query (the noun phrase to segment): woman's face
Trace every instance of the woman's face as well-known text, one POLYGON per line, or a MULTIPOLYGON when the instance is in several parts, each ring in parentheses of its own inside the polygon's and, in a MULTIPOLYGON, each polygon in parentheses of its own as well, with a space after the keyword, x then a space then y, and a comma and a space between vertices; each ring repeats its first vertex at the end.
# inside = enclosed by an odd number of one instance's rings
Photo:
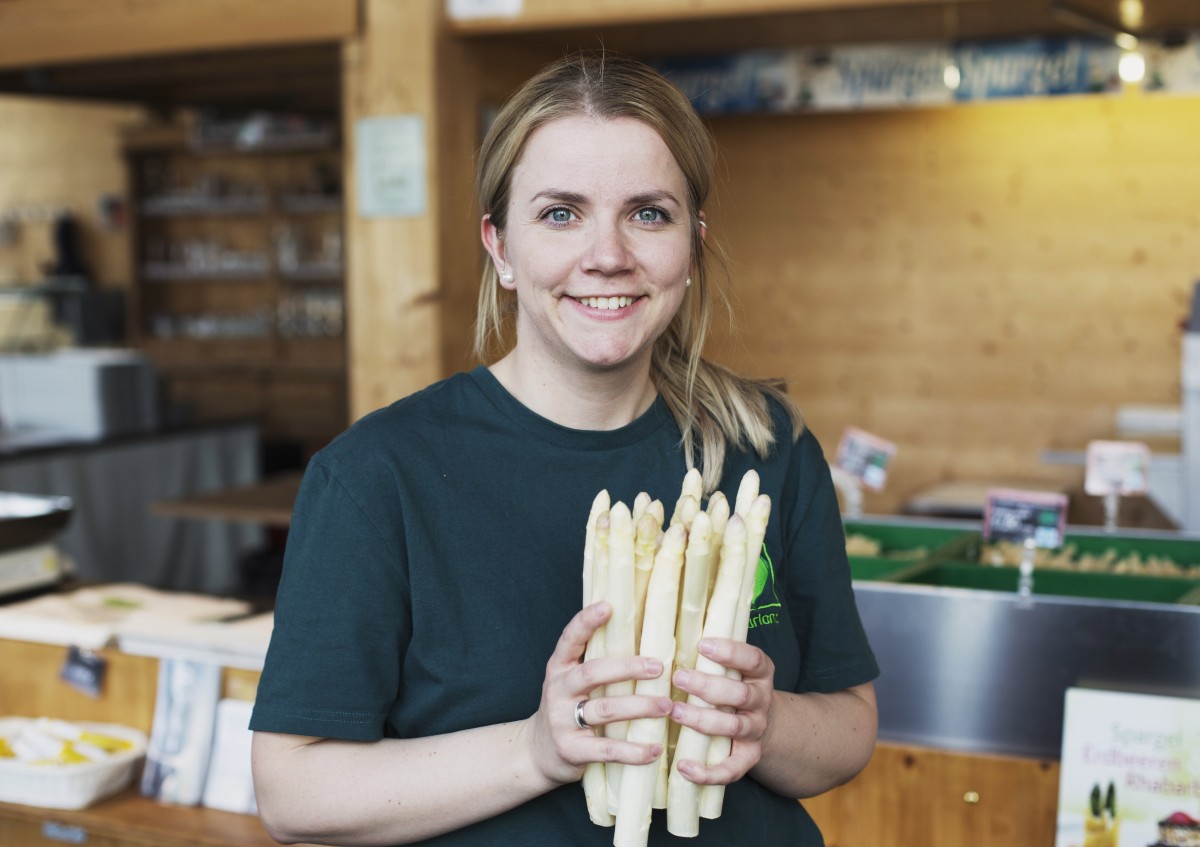
POLYGON ((501 282, 516 292, 518 303, 516 352, 524 364, 589 371, 649 365, 652 345, 673 319, 683 299, 691 261, 691 235, 685 178, 662 139, 652 127, 628 117, 606 120, 577 116, 558 119, 539 127, 529 138, 512 175, 506 228, 502 236, 486 217, 482 226, 483 240, 499 270, 512 273, 511 282, 501 282))

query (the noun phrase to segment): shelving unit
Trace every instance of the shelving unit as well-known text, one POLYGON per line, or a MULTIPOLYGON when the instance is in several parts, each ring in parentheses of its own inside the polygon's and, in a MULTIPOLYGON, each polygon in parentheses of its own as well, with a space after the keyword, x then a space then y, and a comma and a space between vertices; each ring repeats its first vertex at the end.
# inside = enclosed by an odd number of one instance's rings
POLYGON ((300 131, 241 144, 235 134, 192 127, 129 137, 126 148, 133 201, 133 285, 130 321, 134 341, 153 358, 163 377, 166 396, 178 412, 202 420, 252 416, 262 423, 264 440, 298 442, 305 447, 319 446, 347 425, 342 228, 341 153, 333 132, 300 131))

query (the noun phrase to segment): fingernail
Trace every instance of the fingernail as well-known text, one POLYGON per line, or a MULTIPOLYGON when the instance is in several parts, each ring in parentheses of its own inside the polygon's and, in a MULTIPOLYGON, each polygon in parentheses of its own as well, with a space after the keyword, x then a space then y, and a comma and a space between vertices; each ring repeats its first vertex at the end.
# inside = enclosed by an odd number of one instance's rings
POLYGON ((698 645, 699 651, 707 655, 713 653, 715 649, 715 643, 708 639, 701 639, 698 645))
POLYGON ((599 619, 604 617, 607 613, 609 608, 607 602, 601 602, 594 605, 592 612, 594 618, 599 619))
POLYGON ((682 669, 676 672, 674 681, 677 686, 682 687, 687 685, 690 679, 690 675, 688 671, 682 669))
POLYGON ((665 716, 672 712, 674 705, 674 701, 667 697, 659 698, 658 703, 659 709, 665 716))
POLYGON ((663 666, 661 661, 653 658, 647 658, 644 663, 645 671, 648 673, 657 674, 661 673, 663 666))
POLYGON ((685 707, 682 703, 673 703, 671 709, 671 718, 677 721, 677 722, 683 720, 685 707))

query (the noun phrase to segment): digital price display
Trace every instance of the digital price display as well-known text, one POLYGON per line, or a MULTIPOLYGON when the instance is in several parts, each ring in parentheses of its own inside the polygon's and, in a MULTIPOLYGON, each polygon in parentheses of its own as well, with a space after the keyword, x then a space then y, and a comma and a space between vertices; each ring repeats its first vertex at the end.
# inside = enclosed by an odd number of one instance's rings
POLYGON ((1005 541, 1023 543, 1030 537, 1038 548, 1055 549, 1062 547, 1065 529, 1068 500, 1066 494, 1012 489, 993 489, 988 491, 983 521, 983 535, 986 542, 1005 541))
POLYGON ((1147 444, 1135 442, 1094 440, 1088 444, 1086 466, 1085 489, 1087 494, 1095 496, 1119 495, 1124 496, 1145 494, 1148 488, 1148 470, 1151 452, 1147 444))
POLYGON ((844 432, 838 446, 835 461, 836 466, 850 476, 858 479, 867 487, 880 492, 885 486, 888 464, 898 449, 894 443, 857 428, 849 427, 844 432))

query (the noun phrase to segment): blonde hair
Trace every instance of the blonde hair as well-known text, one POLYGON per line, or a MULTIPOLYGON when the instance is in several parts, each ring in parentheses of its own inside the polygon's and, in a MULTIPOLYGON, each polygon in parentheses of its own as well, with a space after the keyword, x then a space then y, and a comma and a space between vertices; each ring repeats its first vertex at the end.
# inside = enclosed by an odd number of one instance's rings
MULTIPOLYGON (((699 213, 710 192, 716 149, 712 137, 684 94, 655 70, 638 61, 608 53, 575 53, 544 68, 509 99, 492 122, 479 153, 476 182, 479 204, 500 233, 504 233, 512 174, 529 136, 542 125, 566 116, 585 115, 601 119, 634 118, 657 130, 685 176, 693 255, 692 285, 682 307, 652 349, 651 377, 681 431, 686 464, 702 471, 706 491, 712 492, 719 484, 728 447, 753 450, 765 460, 775 442, 769 399, 774 399, 790 414, 793 440, 804 427, 797 407, 779 383, 743 377, 701 356, 715 310, 729 311, 728 297, 708 265, 725 266, 719 246, 701 237, 699 213)), ((489 361, 489 353, 504 344, 507 320, 516 310, 515 297, 499 285, 496 268, 489 262, 482 273, 473 350, 481 361, 489 361)))

